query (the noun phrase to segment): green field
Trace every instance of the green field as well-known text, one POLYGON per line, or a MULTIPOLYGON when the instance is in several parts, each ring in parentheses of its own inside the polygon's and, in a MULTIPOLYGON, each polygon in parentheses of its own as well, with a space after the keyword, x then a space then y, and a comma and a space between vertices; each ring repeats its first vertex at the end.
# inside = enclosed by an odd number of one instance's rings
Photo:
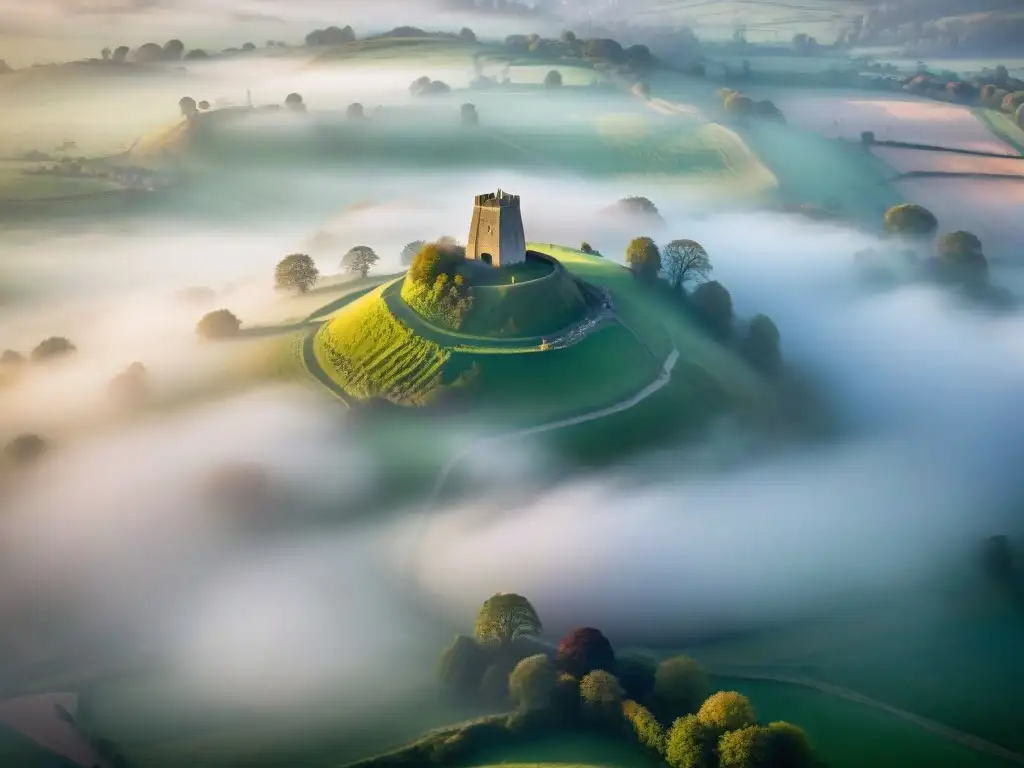
POLYGON ((483 754, 467 764, 467 768, 489 768, 500 766, 511 768, 653 768, 659 764, 633 745, 616 740, 584 735, 567 734, 563 736, 535 740, 510 748, 483 754))
POLYGON ((784 720, 798 725, 805 730, 812 743, 830 768, 862 768, 867 765, 882 768, 903 768, 907 766, 941 766, 951 768, 1006 768, 1013 763, 980 753, 966 746, 887 713, 861 704, 826 695, 806 688, 774 682, 731 678, 713 678, 714 687, 721 690, 736 690, 750 698, 761 722, 784 720))
POLYGON ((122 189, 121 185, 107 179, 84 176, 68 176, 29 174, 24 172, 38 167, 40 163, 27 163, 15 161, 0 161, 0 203, 16 201, 42 201, 54 199, 84 197, 115 190, 122 189))

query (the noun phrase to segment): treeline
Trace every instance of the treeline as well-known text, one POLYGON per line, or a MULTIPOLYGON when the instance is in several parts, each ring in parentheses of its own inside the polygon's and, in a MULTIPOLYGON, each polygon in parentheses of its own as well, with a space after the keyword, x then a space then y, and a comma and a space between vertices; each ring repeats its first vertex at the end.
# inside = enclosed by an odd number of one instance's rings
POLYGON ((916 55, 940 53, 944 54, 1016 49, 1024 36, 1024 18, 1013 12, 1019 10, 1014 0, 997 0, 980 9, 977 3, 960 0, 904 0, 899 3, 887 3, 876 7, 866 16, 854 21, 843 35, 843 42, 852 45, 905 45, 909 54, 916 55))
POLYGON ((584 626, 568 633, 555 649, 535 639, 543 627, 533 606, 523 596, 503 592, 486 600, 479 612, 472 637, 459 634, 442 653, 439 666, 440 683, 447 695, 458 701, 513 711, 438 731, 401 750, 357 763, 359 767, 467 764, 482 751, 498 749, 524 739, 573 732, 632 742, 654 759, 673 768, 811 768, 820 764, 802 730, 786 722, 759 724, 751 701, 735 691, 714 692, 706 672, 691 658, 680 656, 661 661, 644 654, 617 653, 602 631, 584 626))

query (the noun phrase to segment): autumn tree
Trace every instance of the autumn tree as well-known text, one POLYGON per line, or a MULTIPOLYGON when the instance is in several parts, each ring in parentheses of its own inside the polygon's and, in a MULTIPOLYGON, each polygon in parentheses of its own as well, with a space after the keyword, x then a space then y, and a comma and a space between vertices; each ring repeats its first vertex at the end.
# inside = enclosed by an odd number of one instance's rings
POLYGON ((615 654, 610 643, 600 630, 590 627, 585 627, 573 630, 563 637, 558 646, 555 663, 559 671, 580 678, 593 670, 603 670, 615 673, 615 654))
POLYGON ((296 289, 302 293, 306 292, 315 285, 319 277, 319 272, 312 258, 306 254, 296 253, 287 256, 278 263, 275 269, 275 283, 278 288, 296 289))
POLYGON ((720 691, 707 698, 696 714, 698 719, 705 726, 721 731, 733 731, 756 724, 756 713, 748 698, 735 691, 720 691))
POLYGON ((626 254, 626 262, 635 276, 647 280, 655 279, 661 270, 661 255, 657 245, 651 237, 640 237, 632 240, 627 247, 626 254))
POLYGON ((346 271, 357 274, 365 278, 371 268, 380 259, 371 247, 359 245, 352 248, 346 253, 341 262, 341 268, 346 271))
POLYGON ((932 212, 920 205, 907 203, 894 206, 885 212, 883 223, 887 233, 898 235, 924 237, 929 237, 934 235, 938 227, 938 221, 932 212))
POLYGON ((474 636, 480 644, 506 648, 515 640, 521 637, 529 637, 538 634, 542 628, 540 620, 534 608, 526 598, 514 593, 498 593, 487 599, 483 604, 478 614, 474 629, 474 636))
POLYGON ((661 256, 661 264, 662 270, 673 289, 685 288, 687 282, 696 282, 706 280, 713 268, 709 260, 706 250, 697 241, 686 239, 680 239, 672 241, 663 248, 661 256))

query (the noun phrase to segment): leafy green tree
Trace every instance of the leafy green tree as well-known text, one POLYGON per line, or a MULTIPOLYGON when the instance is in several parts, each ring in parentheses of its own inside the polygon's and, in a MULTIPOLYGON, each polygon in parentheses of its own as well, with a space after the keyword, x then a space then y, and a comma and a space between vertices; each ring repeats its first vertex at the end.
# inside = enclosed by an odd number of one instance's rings
POLYGON ((665 760, 671 768, 718 768, 715 753, 716 745, 716 735, 713 730, 701 723, 695 715, 689 715, 674 721, 666 738, 665 760))
POLYGON ((659 665, 655 659, 644 654, 636 653, 628 653, 617 656, 615 660, 615 672, 624 690, 625 695, 638 702, 646 702, 654 690, 656 674, 659 665))
POLYGON ((560 71, 553 69, 548 72, 544 79, 544 85, 548 88, 557 88, 563 86, 563 78, 560 71))
POLYGON ((580 251, 586 254, 595 256, 596 252, 588 241, 583 241, 580 246, 580 251))
POLYGON ((943 236, 937 243, 937 263, 939 275, 942 279, 957 283, 972 285, 985 284, 988 278, 988 263, 983 251, 981 240, 971 232, 958 231, 943 236))
POLYGON ((658 666, 654 678, 653 693, 660 712, 669 720, 696 712, 710 692, 710 682, 704 669, 694 660, 688 656, 680 655, 663 661, 658 666))
POLYGON ((557 676, 556 684, 551 697, 552 710, 562 722, 571 722, 579 715, 581 703, 579 679, 563 673, 557 676))
POLYGON ((169 61, 177 61, 182 59, 185 51, 185 47, 181 40, 175 39, 167 41, 163 47, 164 58, 169 61))
POLYGON ((560 36, 560 40, 567 45, 571 45, 577 43, 577 37, 574 32, 569 30, 564 30, 560 36))
POLYGON ((543 627, 534 608, 526 598, 514 593, 498 593, 487 599, 483 604, 477 617, 474 629, 474 635, 477 641, 483 645, 490 645, 506 649, 516 638, 533 636, 539 633, 543 627))
POLYGON ((689 304, 696 318, 707 330, 710 334, 721 341, 726 341, 732 336, 733 308, 731 296, 727 290, 717 281, 710 281, 701 284, 690 294, 689 304))
POLYGON ((622 714, 632 729, 637 740, 642 746, 653 752, 660 754, 664 752, 665 744, 665 730, 649 710, 632 699, 627 699, 622 702, 622 714))
POLYGON ((804 731, 798 727, 787 722, 777 721, 769 724, 763 729, 765 750, 769 765, 781 768, 813 768, 817 763, 814 752, 804 731))
POLYGON ((205 60, 209 58, 209 54, 203 49, 192 49, 185 55, 184 59, 187 61, 194 61, 205 60))
POLYGON ((130 52, 130 47, 121 45, 115 49, 112 56, 112 60, 116 63, 125 63, 130 52))
POLYGON ((756 714, 748 698, 735 691, 719 691, 708 698, 701 706, 697 713, 698 720, 706 726, 724 731, 732 731, 756 724, 756 714))
POLYGON ((767 315, 759 314, 753 318, 747 326, 746 333, 740 344, 740 353, 754 369, 769 377, 776 377, 782 370, 782 357, 780 347, 780 335, 778 329, 772 320, 767 315))
POLYGON ((319 277, 319 272, 312 258, 308 254, 295 253, 287 256, 278 263, 275 269, 275 283, 278 288, 289 289, 295 289, 304 294, 315 285, 319 277))
POLYGON ((616 663, 614 651, 609 641, 598 629, 587 627, 572 630, 563 637, 558 646, 555 663, 560 672, 567 673, 579 678, 594 670, 616 671, 616 663))
POLYGON ((5 446, 4 451, 5 458, 12 464, 22 466, 35 462, 48 450, 48 444, 46 440, 37 434, 27 433, 16 436, 5 446))
POLYGON ((439 678, 442 685, 447 690, 464 695, 472 695, 479 691, 488 664, 486 651, 474 639, 464 635, 457 635, 449 646, 442 652, 439 663, 439 678))
POLYGON ((299 93, 289 93, 285 100, 285 107, 294 112, 305 112, 307 108, 303 98, 299 93))
POLYGON ((635 276, 647 280, 655 280, 661 269, 661 254, 653 239, 649 237, 640 237, 632 240, 627 247, 626 256, 626 261, 635 276))
POLYGON ((65 337, 50 337, 39 343, 32 351, 30 357, 33 362, 42 362, 67 357, 75 353, 78 349, 65 337))
POLYGON ((426 241, 420 240, 409 242, 402 250, 400 258, 402 264, 409 267, 413 262, 415 258, 423 248, 427 245, 426 241))
POLYGON ((905 203, 890 208, 885 214, 883 222, 886 232, 898 235, 922 237, 929 237, 934 235, 938 227, 938 222, 934 214, 920 205, 905 203))
POLYGON ((433 286, 442 274, 447 275, 449 279, 453 279, 464 258, 455 247, 449 247, 440 243, 428 244, 421 248, 414 258, 408 272, 408 278, 415 283, 427 286, 433 286))
POLYGON ((720 768, 766 768, 775 764, 768 761, 766 738, 766 730, 756 725, 751 725, 724 733, 720 736, 718 744, 719 762, 720 768))
POLYGON ((591 719, 598 722, 610 722, 620 716, 623 691, 617 679, 610 672, 598 669, 588 673, 580 680, 580 690, 581 702, 584 713, 591 719))
POLYGON ((459 35, 459 39, 465 42, 469 43, 473 43, 477 42, 477 37, 472 29, 465 27, 460 30, 459 35))
POLYGON ((237 335, 241 326, 241 321, 233 313, 226 309, 220 309, 206 314, 199 322, 196 329, 198 335, 208 339, 228 338, 237 335))
POLYGON ((672 241, 662 249, 661 258, 661 268, 672 288, 677 290, 681 287, 685 288, 687 282, 697 282, 706 280, 713 268, 704 247, 696 241, 687 239, 679 239, 672 241))
POLYGON ((546 654, 537 654, 521 660, 513 670, 509 678, 509 689, 512 699, 523 709, 545 709, 551 704, 552 696, 555 690, 558 676, 554 666, 546 654))
POLYGON ((370 269, 379 259, 375 252, 368 246, 355 246, 348 251, 343 258, 341 264, 341 268, 346 271, 358 274, 362 277, 366 277, 370 269))
POLYGON ((629 215, 657 217, 660 218, 660 214, 655 204, 648 198, 641 196, 629 196, 619 200, 614 207, 619 211, 629 215))

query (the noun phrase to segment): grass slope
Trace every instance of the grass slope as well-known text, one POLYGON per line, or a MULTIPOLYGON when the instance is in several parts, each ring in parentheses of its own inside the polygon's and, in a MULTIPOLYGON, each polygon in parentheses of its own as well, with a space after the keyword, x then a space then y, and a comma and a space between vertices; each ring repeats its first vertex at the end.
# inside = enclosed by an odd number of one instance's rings
POLYGON ((750 697, 762 722, 784 720, 797 724, 806 731, 810 740, 830 768, 862 768, 869 765, 878 768, 902 768, 906 766, 948 766, 952 768, 1008 768, 1010 763, 977 752, 966 746, 923 729, 912 723, 864 705, 829 696, 800 686, 765 681, 730 678, 713 678, 714 687, 723 690, 735 690, 750 697))
POLYGON ((986 125, 995 135, 1010 145, 1020 153, 1024 155, 1024 130, 1016 122, 1014 117, 998 110, 986 109, 975 109, 974 113, 982 123, 986 125))
POLYGON ((494 766, 521 768, 652 768, 658 764, 636 747, 622 741, 584 735, 569 734, 556 737, 530 740, 513 747, 484 754, 469 764, 473 768, 490 768, 494 766))

